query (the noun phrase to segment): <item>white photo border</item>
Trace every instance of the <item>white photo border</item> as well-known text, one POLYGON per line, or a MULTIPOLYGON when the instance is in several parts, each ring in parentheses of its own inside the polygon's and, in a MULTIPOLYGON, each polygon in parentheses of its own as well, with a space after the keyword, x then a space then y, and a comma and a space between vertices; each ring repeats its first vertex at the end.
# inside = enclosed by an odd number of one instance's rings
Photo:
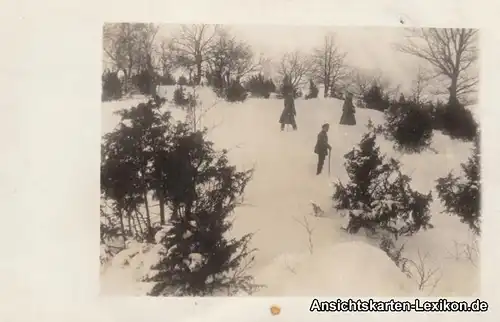
POLYGON ((477 1, 442 0, 436 1, 309 0, 233 1, 222 0, 146 1, 113 0, 103 1, 34 0, 22 2, 7 2, 0 14, 5 24, 0 32, 6 40, 2 88, 12 87, 4 109, 7 119, 2 130, 6 157, 0 161, 4 188, 2 198, 5 203, 6 227, 1 237, 5 248, 1 265, 0 321, 118 321, 122 322, 207 321, 309 321, 314 320, 363 321, 371 319, 418 321, 422 319, 459 322, 482 318, 494 320, 500 289, 496 268, 500 263, 496 237, 500 221, 496 190, 500 181, 498 132, 497 128, 500 112, 496 95, 500 84, 500 44, 497 24, 499 4, 491 0, 488 7, 477 1), (99 296, 98 226, 96 218, 99 196, 101 46, 103 22, 134 21, 188 23, 329 25, 350 26, 388 26, 401 27, 401 19, 409 26, 444 27, 468 27, 481 29, 481 72, 480 91, 483 183, 482 292, 481 299, 488 301, 493 309, 488 313, 435 314, 423 313, 309 313, 311 298, 149 298, 119 297, 107 298, 99 296), (282 314, 273 317, 268 309, 274 302, 282 307, 282 314))

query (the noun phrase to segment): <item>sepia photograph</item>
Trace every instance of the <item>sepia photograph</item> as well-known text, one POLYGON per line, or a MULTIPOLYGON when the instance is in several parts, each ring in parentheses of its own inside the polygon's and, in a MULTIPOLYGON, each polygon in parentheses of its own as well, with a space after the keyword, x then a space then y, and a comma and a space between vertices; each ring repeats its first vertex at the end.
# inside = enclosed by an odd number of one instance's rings
POLYGON ((480 288, 481 185, 480 181, 479 78, 479 29, 458 28, 406 28, 402 20, 400 27, 351 27, 300 25, 220 25, 210 24, 104 23, 102 33, 100 208, 100 295, 172 297, 193 296, 281 296, 412 297, 479 296, 480 288))

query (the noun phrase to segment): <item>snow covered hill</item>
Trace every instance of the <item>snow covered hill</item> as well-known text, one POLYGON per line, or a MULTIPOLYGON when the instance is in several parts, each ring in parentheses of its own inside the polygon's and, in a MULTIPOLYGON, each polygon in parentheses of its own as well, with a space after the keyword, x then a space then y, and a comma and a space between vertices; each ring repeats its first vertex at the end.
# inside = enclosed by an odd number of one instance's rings
MULTIPOLYGON (((280 132, 278 120, 283 106, 283 100, 250 98, 243 103, 232 104, 217 100, 209 88, 201 88, 199 94, 206 111, 201 124, 210 129, 209 135, 218 148, 229 148, 231 162, 241 169, 255 167, 255 174, 246 191, 245 206, 236 209, 233 236, 239 236, 251 232, 256 232, 251 245, 259 249, 256 255, 256 265, 250 270, 257 283, 267 285, 254 295, 274 296, 323 295, 369 296, 426 295, 442 296, 449 295, 465 296, 479 293, 479 259, 472 260, 464 254, 476 245, 466 226, 455 218, 440 213, 442 209, 439 200, 435 200, 432 207, 434 229, 412 236, 406 243, 404 256, 416 262, 413 277, 409 278, 399 270, 383 251, 373 245, 367 237, 347 234, 340 229, 346 220, 332 209, 332 181, 346 180, 343 155, 359 142, 370 118, 376 124, 382 122, 382 114, 374 110, 357 109, 357 126, 338 126, 343 102, 335 99, 296 100, 298 131, 287 130, 280 132), (327 164, 323 175, 315 176, 316 156, 313 151, 317 133, 324 122, 331 123, 329 138, 332 149, 329 175, 327 164), (436 271, 429 283, 419 288, 417 266, 424 272, 436 271), (312 230, 313 253, 309 249, 308 235, 302 224, 305 217, 312 230), (318 204, 326 213, 321 217, 312 216, 311 200, 318 204)), ((413 177, 412 186, 420 191, 428 191, 434 187, 436 179, 459 167, 470 155, 471 144, 453 141, 436 132, 432 146, 437 152, 426 152, 415 155, 401 155, 393 151, 391 143, 378 139, 382 152, 401 160, 404 171, 413 177)), ((155 257, 155 247, 133 244, 101 269, 101 289, 103 294, 130 295, 146 294, 151 285, 139 281, 147 273, 155 257)), ((102 104, 102 134, 109 132, 118 123, 119 117, 111 114, 118 109, 129 107, 145 99, 140 97, 102 104)), ((182 119, 186 114, 167 103, 175 118, 182 119)), ((166 88, 167 98, 171 100, 173 88, 166 88)))

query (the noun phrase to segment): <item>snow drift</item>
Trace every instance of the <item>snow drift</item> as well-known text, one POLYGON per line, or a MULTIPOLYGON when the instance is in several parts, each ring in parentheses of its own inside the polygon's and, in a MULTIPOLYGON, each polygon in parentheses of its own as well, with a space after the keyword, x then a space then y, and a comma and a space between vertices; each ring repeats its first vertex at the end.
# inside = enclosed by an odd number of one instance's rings
MULTIPOLYGON (((381 112, 357 108, 357 126, 338 126, 343 101, 335 99, 296 99, 298 131, 280 131, 278 121, 283 105, 283 100, 251 98, 242 103, 231 104, 217 99, 209 88, 200 88, 198 92, 203 111, 202 126, 209 127, 209 138, 214 141, 217 148, 228 148, 231 162, 241 169, 255 168, 254 177, 247 187, 244 206, 236 209, 234 227, 230 234, 238 237, 250 232, 256 232, 251 244, 258 249, 255 265, 250 272, 259 284, 266 284, 256 295, 375 296, 417 295, 423 293, 438 296, 469 296, 478 293, 479 265, 461 255, 464 251, 454 251, 457 244, 471 244, 468 228, 454 217, 441 214, 442 208, 438 199, 431 206, 433 229, 413 236, 405 242, 404 256, 418 263, 420 254, 429 254, 426 260, 426 269, 438 269, 436 288, 419 290, 415 281, 406 277, 376 244, 362 236, 349 235, 339 230, 345 219, 331 208, 332 180, 346 180, 343 155, 359 142, 369 120, 378 125, 384 120, 381 112), (315 176, 316 156, 312 153, 317 133, 324 122, 331 123, 329 135, 332 152, 329 176, 326 164, 323 176, 315 176), (314 252, 310 254, 307 243, 307 234, 297 221, 306 216, 313 228, 314 252), (326 211, 322 217, 311 216, 311 199, 326 211)), ((429 151, 414 155, 402 155, 392 150, 392 144, 381 139, 377 140, 382 152, 401 161, 404 172, 413 176, 412 186, 419 191, 434 190, 435 180, 453 170, 458 170, 471 153, 471 144, 454 141, 436 132, 431 146, 437 153, 429 151)), ((153 285, 142 281, 157 258, 157 247, 133 243, 101 268, 101 293, 119 295, 145 295, 153 285)), ((119 120, 114 111, 142 102, 145 98, 136 97, 126 100, 102 103, 102 134, 113 129, 119 120)), ((185 119, 185 112, 168 103, 164 106, 179 120, 185 119)), ((171 101, 174 88, 169 87, 160 91, 171 101)))

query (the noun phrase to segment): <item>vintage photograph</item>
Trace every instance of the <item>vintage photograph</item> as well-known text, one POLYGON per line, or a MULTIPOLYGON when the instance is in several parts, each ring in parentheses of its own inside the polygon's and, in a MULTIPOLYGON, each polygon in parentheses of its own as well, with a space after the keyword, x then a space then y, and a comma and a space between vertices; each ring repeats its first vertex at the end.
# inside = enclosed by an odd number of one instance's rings
POLYGON ((477 296, 480 292, 480 255, 481 215, 480 211, 479 68, 479 29, 383 27, 122 23, 104 23, 102 38, 100 265, 100 282, 102 295, 135 296, 387 296, 477 296))

